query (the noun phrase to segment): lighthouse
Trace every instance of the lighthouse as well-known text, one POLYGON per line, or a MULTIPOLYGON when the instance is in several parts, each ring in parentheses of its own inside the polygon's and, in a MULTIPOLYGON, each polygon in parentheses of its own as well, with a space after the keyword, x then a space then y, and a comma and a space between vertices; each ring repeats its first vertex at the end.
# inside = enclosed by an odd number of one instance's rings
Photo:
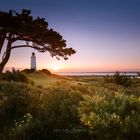
POLYGON ((31 69, 36 70, 36 57, 34 52, 33 51, 31 58, 31 69))

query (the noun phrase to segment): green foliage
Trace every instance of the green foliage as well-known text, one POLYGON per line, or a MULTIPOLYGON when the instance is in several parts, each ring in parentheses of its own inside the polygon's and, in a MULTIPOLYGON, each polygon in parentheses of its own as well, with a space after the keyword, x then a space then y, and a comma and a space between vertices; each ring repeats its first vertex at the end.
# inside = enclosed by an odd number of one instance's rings
MULTIPOLYGON (((0 119, 1 123, 0 122, 1 126, 2 127, 10 125, 11 122, 12 124, 12 121, 19 118, 25 114, 28 110, 29 108, 34 106, 35 108, 36 103, 34 101, 38 99, 40 95, 38 94, 41 94, 41 90, 35 87, 32 87, 26 84, 25 84, 18 82, 0 82, 0 95, 1 97, 0 102, 2 112, 1 110, 0 115, 2 118, 0 119)), ((33 109, 32 111, 34 111, 33 109)))
POLYGON ((77 126, 79 123, 77 116, 77 112, 76 109, 79 102, 80 101, 82 100, 82 96, 80 95, 78 91, 74 91, 71 87, 66 87, 60 88, 60 86, 54 86, 56 87, 47 88, 46 90, 46 94, 43 95, 42 102, 42 109, 44 110, 40 111, 44 114, 40 116, 46 116, 48 126, 49 126, 55 129, 70 129, 77 126))
MULTIPOLYGON (((3 140, 7 140, 10 137, 12 137, 12 139, 15 139, 19 133, 19 132, 24 133, 24 131, 19 131, 19 129, 15 123, 19 124, 24 120, 24 116, 29 113, 30 114, 34 117, 37 113, 39 109, 40 99, 43 92, 41 89, 34 87, 28 85, 23 83, 17 82, 2 82, 1 80, 0 85, 0 110, 1 108, 0 115, 0 135, 1 135, 6 138, 3 140), (11 135, 14 134, 14 136, 11 135)), ((26 129, 28 128, 26 123, 26 129)), ((24 129, 22 128, 22 130, 26 130, 24 129)), ((20 125, 18 126, 20 127, 20 125)))
POLYGON ((120 75, 120 73, 118 72, 116 72, 113 77, 115 83, 121 85, 125 87, 127 87, 131 86, 132 82, 130 78, 131 77, 129 77, 125 75, 120 75))
POLYGON ((88 96, 84 96, 85 100, 85 101, 80 102, 79 110, 79 114, 81 122, 86 126, 88 126, 90 132, 95 139, 111 139, 115 138, 120 140, 123 139, 138 139, 140 136, 140 98, 131 95, 131 96, 124 95, 123 93, 115 93, 114 95, 112 94, 105 95, 104 93, 101 97, 101 95, 88 96))
POLYGON ((33 81, 29 79, 27 75, 25 75, 25 73, 18 71, 20 70, 15 70, 13 67, 12 71, 9 71, 9 70, 2 74, 1 76, 1 80, 10 81, 22 82, 27 83, 31 83, 31 85, 34 85, 34 82, 33 81))
POLYGON ((22 119, 18 121, 15 120, 13 127, 12 132, 10 135, 13 137, 16 137, 16 139, 20 138, 22 134, 23 135, 22 131, 23 132, 24 132, 26 128, 27 130, 28 128, 29 127, 32 120, 32 116, 28 113, 25 115, 24 115, 22 119))
MULTIPOLYGON (((11 138, 15 140, 18 139, 23 139, 23 138, 32 140, 36 139, 36 138, 41 140, 44 139, 53 139, 58 135, 62 136, 61 135, 62 130, 67 129, 81 128, 80 121, 78 118, 78 114, 77 107, 79 102, 83 99, 81 95, 78 90, 76 91, 74 87, 69 86, 68 87, 66 83, 61 83, 54 86, 49 86, 49 87, 45 89, 36 87, 29 86, 29 85, 18 82, 2 82, 1 80, 0 85, 0 106, 1 110, 0 115, 0 123, 1 125, 0 130, 0 134, 2 134, 6 137, 5 140, 9 137, 13 137, 11 138), (30 117, 27 119, 25 119, 25 115, 26 117, 28 113, 30 117), (57 134, 55 131, 57 130, 61 131, 57 134)), ((67 138, 67 133, 66 135, 64 131, 64 136, 65 134, 67 138)))
POLYGON ((113 83, 114 82, 114 78, 111 76, 108 75, 104 77, 104 82, 109 83, 113 83))
POLYGON ((26 75, 22 73, 18 70, 15 70, 13 67, 12 71, 7 70, 6 72, 2 74, 2 80, 8 81, 12 81, 23 82, 28 83, 29 80, 28 79, 26 75))
POLYGON ((46 69, 41 69, 43 70, 36 71, 33 69, 25 69, 21 71, 27 74, 33 73, 36 72, 44 72, 46 74, 51 75, 51 72, 50 71, 46 69))
POLYGON ((35 70, 33 69, 25 69, 21 71, 24 72, 27 74, 35 72, 35 70))
POLYGON ((87 84, 84 80, 81 82, 72 83, 71 81, 65 80, 54 83, 56 84, 49 85, 44 89, 42 85, 38 86, 32 86, 28 84, 24 83, 11 81, 12 82, 4 81, 0 81, 0 136, 4 138, 2 140, 12 139, 13 140, 43 140, 50 139, 48 140, 63 139, 65 140, 70 139, 76 140, 78 139, 82 140, 87 139, 105 139, 107 140, 112 139, 116 139, 120 140, 124 139, 133 139, 137 140, 140 135, 140 100, 139 79, 134 79, 132 87, 127 88, 111 82, 104 82, 104 79, 95 79, 94 77, 94 81, 90 80, 89 83, 86 78, 87 84), (137 96, 134 96, 135 93, 134 88, 137 89, 137 96))
POLYGON ((46 74, 51 75, 51 72, 50 71, 46 69, 44 69, 40 70, 46 74))

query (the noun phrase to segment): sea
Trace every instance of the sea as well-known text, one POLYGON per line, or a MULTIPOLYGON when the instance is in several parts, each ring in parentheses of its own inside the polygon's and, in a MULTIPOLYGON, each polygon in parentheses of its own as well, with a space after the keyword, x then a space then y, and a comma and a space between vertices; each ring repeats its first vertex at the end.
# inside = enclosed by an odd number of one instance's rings
MULTIPOLYGON (((58 72, 55 74, 57 74, 65 76, 112 76, 117 72, 58 72)), ((119 71, 120 75, 133 76, 138 76, 138 73, 137 75, 138 72, 120 72, 119 71)))

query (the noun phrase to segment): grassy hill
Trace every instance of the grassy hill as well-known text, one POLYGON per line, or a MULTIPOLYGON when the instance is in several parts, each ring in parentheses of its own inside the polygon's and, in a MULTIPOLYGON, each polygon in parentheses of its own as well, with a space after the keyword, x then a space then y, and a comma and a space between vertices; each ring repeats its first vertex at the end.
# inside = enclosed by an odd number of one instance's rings
POLYGON ((38 72, 29 73, 28 75, 30 79, 34 81, 36 85, 40 85, 44 87, 47 87, 49 85, 56 84, 57 82, 64 81, 69 81, 73 80, 74 83, 74 79, 69 77, 66 77, 54 74, 49 75, 41 71, 36 71, 38 72))
POLYGON ((89 79, 87 83, 87 80, 83 80, 86 78, 84 77, 79 77, 81 76, 77 77, 73 77, 63 76, 55 74, 52 74, 50 75, 44 72, 40 71, 35 71, 37 72, 29 73, 28 75, 29 79, 30 79, 35 82, 35 85, 40 85, 38 86, 46 87, 50 85, 51 85, 55 84, 54 85, 59 82, 64 82, 64 83, 68 82, 66 83, 74 85, 81 83, 82 84, 87 84, 89 83, 89 79))
POLYGON ((103 82, 104 78, 103 80, 103 77, 86 76, 63 76, 55 74, 48 74, 42 71, 38 71, 34 72, 28 74, 29 79, 30 79, 35 82, 35 85, 44 86, 42 87, 47 87, 49 85, 55 84, 54 85, 58 82, 68 82, 66 83, 71 84, 73 85, 81 83, 82 84, 87 84, 100 82, 98 83, 103 82))

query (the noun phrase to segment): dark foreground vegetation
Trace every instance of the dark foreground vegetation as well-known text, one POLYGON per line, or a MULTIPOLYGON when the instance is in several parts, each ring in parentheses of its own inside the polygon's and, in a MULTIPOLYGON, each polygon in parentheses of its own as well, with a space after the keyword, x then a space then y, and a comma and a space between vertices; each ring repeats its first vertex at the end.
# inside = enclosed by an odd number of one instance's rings
POLYGON ((16 71, 12 73, 14 75, 12 80, 7 76, 11 75, 7 72, 1 79, 0 84, 0 140, 58 140, 93 140, 139 140, 140 138, 140 79, 136 78, 132 78, 120 77, 120 75, 114 75, 114 77, 78 77, 73 79, 77 82, 70 82, 73 80, 62 80, 52 85, 49 85, 45 88, 32 84, 26 75, 20 72, 16 75, 16 71), (23 75, 21 82, 19 79, 18 74, 23 75), (116 83, 118 79, 122 79, 120 83, 116 83), (15 79, 18 77, 18 80, 15 79))

